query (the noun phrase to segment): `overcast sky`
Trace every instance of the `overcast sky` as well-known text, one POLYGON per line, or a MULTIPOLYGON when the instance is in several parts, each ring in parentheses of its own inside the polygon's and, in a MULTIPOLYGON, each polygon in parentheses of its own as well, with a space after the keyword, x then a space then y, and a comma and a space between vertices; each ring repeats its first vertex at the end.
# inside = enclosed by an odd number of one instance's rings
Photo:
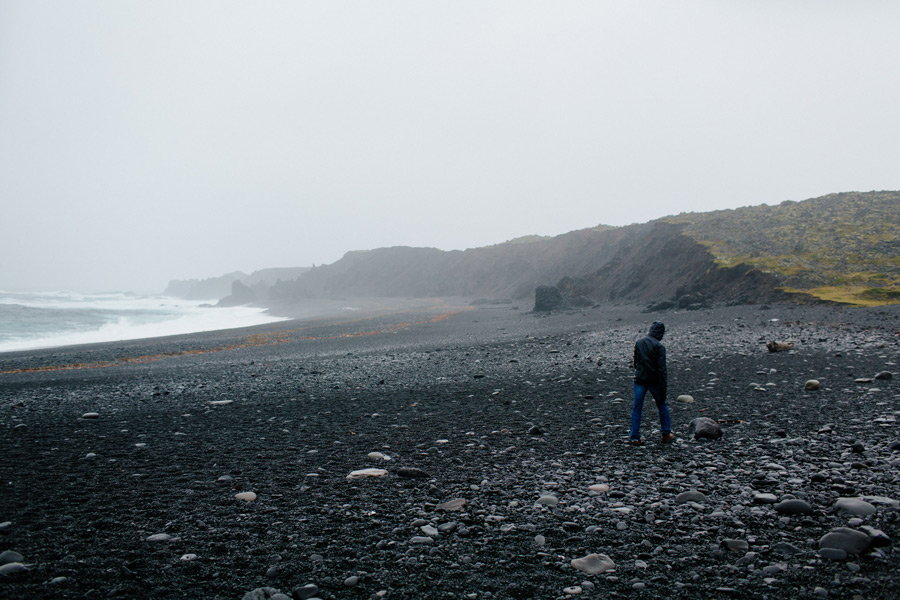
POLYGON ((211 277, 231 271, 335 262, 348 250, 404 245, 457 249, 489 245, 527 234, 553 235, 600 224, 622 225, 674 214, 810 198, 834 192, 900 188, 900 1, 834 0, 510 2, 301 2, 0 0, 0 290, 161 291, 170 279, 211 277))

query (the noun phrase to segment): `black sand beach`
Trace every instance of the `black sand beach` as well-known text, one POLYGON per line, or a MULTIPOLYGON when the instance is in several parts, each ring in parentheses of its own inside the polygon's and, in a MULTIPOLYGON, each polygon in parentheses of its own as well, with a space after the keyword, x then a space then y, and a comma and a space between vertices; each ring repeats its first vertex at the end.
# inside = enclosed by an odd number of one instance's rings
POLYGON ((283 322, 251 329, 0 355, 0 550, 17 552, 0 559, 0 598, 265 598, 279 591, 293 598, 780 598, 900 598, 900 427, 900 308, 745 307, 653 314, 622 306, 540 315, 509 305, 471 307, 462 302, 434 303, 396 311, 348 312, 337 318, 283 322), (631 394, 630 358, 633 342, 655 318, 666 321, 675 444, 659 445, 656 414, 650 402, 643 421, 646 446, 625 445, 631 394), (718 440, 692 440, 687 425, 698 416, 718 420, 725 434, 718 440), (608 555, 616 569, 593 575, 573 567, 572 561, 592 554, 608 555), (839 527, 856 531, 836 546, 823 537, 839 527), (384 468, 386 476, 348 480, 351 471, 384 468), (794 351, 768 353, 765 342, 794 341, 794 351), (819 391, 803 390, 809 379, 820 381, 819 391), (838 498, 864 498, 862 503, 838 503, 838 498), (256 495, 252 501, 235 498, 246 491, 256 495))

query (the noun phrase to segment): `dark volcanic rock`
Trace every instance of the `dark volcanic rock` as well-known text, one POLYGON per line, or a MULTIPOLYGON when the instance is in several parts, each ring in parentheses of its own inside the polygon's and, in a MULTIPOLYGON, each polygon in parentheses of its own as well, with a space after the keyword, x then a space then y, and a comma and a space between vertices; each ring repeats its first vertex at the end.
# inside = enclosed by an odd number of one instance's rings
POLYGON ((234 281, 232 284, 231 294, 220 300, 216 306, 225 307, 236 306, 254 303, 259 300, 252 289, 240 281, 234 281))
POLYGON ((703 439, 716 440, 722 437, 723 433, 720 425, 714 420, 707 417, 698 417, 691 421, 688 428, 688 436, 693 436, 694 439, 703 439))
POLYGON ((563 307, 565 303, 562 295, 559 289, 555 286, 540 286, 535 289, 535 300, 534 311, 539 312, 551 311, 563 307))
POLYGON ((652 403, 643 417, 649 443, 637 448, 620 442, 628 423, 631 341, 644 333, 649 320, 640 307, 620 306, 525 316, 504 305, 435 304, 422 309, 279 323, 252 329, 0 355, 0 477, 4 492, 0 520, 0 548, 23 556, 0 581, 1 598, 200 598, 236 600, 248 593, 340 600, 546 597, 613 598, 818 597, 820 588, 835 597, 900 598, 900 556, 891 543, 899 534, 896 442, 900 431, 890 382, 854 387, 854 377, 886 368, 900 328, 900 308, 842 310, 819 307, 733 307, 668 314, 671 389, 694 395, 695 403, 672 403, 673 427, 681 433, 700 416, 719 422, 728 434, 715 443, 660 443, 652 403), (609 570, 592 576, 571 563, 593 554, 609 556, 609 570), (768 354, 761 344, 768 339, 795 339, 803 352, 768 354), (389 476, 347 479, 346 474, 372 465, 388 468, 389 476), (773 508, 779 501, 804 501, 813 510, 792 515, 773 508), (803 382, 815 374, 829 382, 814 393, 803 392, 803 382), (841 497, 858 498, 875 508, 840 502, 841 497), (253 491, 254 501, 237 500, 235 494, 253 491), (536 424, 545 435, 528 435, 536 424))
POLYGON ((870 538, 866 533, 845 527, 839 527, 831 531, 822 537, 819 541, 819 548, 832 548, 845 551, 849 554, 861 554, 865 552, 869 549, 871 543, 870 538))

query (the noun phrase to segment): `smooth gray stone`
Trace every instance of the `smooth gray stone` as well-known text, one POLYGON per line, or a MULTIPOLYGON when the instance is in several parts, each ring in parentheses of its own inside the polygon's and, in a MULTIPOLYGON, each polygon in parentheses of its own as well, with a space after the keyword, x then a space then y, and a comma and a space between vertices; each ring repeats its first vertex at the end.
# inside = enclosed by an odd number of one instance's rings
POLYGON ((777 503, 778 499, 774 494, 768 493, 756 493, 753 498, 753 502, 757 504, 773 504, 777 503))
POLYGON ((838 498, 834 505, 834 509, 838 514, 862 517, 870 516, 876 512, 875 506, 863 500, 856 498, 838 498))
POLYGON ((604 554, 590 554, 582 558, 572 560, 570 565, 574 568, 592 575, 601 574, 606 572, 615 570, 616 566, 613 560, 608 556, 604 554))
POLYGON ((309 583, 302 586, 295 587, 292 591, 293 600, 307 600, 317 595, 319 590, 317 586, 314 584, 309 583))
POLYGON ((434 539, 430 537, 424 536, 413 536, 408 543, 413 544, 425 544, 425 545, 434 543, 434 539))
POLYGON ((774 564, 772 565, 767 565, 761 569, 762 573, 766 575, 772 575, 787 570, 787 566, 784 564, 774 564))
POLYGON ((834 561, 845 561, 849 555, 845 550, 837 548, 821 548, 818 552, 819 556, 826 559, 834 561))
POLYGON ((0 566, 0 575, 6 576, 11 574, 16 573, 27 570, 24 564, 20 562, 11 562, 0 566))
POLYGON ((896 508, 900 508, 900 501, 888 497, 880 496, 864 496, 861 498, 865 501, 877 506, 884 506, 896 508))
POLYGON ((3 565, 16 562, 20 562, 20 563, 24 561, 24 557, 17 552, 9 550, 0 553, 0 565, 3 565))
POLYGON ((859 528, 860 530, 868 535, 870 539, 870 543, 871 547, 881 547, 890 546, 892 543, 891 539, 882 530, 869 526, 864 525, 859 528))
POLYGON ((787 542, 778 542, 772 546, 772 551, 784 555, 793 555, 801 553, 803 551, 801 549, 787 542))
POLYGON ((843 550, 849 554, 861 554, 868 550, 871 544, 870 538, 866 533, 844 527, 839 527, 831 531, 820 539, 819 544, 820 549, 825 548, 835 548, 843 550))
POLYGON ((279 590, 269 587, 265 587, 261 588, 258 588, 246 593, 241 600, 268 600, 272 598, 277 594, 280 594, 279 590))
POLYGON ((788 499, 780 502, 775 505, 774 508, 779 514, 790 515, 808 514, 812 512, 812 507, 805 501, 798 499, 788 499))
POLYGON ((696 490, 688 490, 677 495, 675 499, 676 503, 681 504, 692 502, 705 503, 709 501, 703 493, 696 490))

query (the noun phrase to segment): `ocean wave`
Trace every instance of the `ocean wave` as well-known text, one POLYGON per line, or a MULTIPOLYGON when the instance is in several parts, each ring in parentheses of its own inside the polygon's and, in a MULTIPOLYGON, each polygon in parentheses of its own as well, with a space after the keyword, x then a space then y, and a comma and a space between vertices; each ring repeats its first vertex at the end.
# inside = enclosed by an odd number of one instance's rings
POLYGON ((131 340, 245 327, 280 321, 285 319, 267 314, 264 309, 253 307, 213 307, 202 302, 162 296, 147 297, 124 294, 95 294, 89 295, 66 292, 34 293, 14 293, 0 292, 0 352, 27 350, 91 343, 131 340))

